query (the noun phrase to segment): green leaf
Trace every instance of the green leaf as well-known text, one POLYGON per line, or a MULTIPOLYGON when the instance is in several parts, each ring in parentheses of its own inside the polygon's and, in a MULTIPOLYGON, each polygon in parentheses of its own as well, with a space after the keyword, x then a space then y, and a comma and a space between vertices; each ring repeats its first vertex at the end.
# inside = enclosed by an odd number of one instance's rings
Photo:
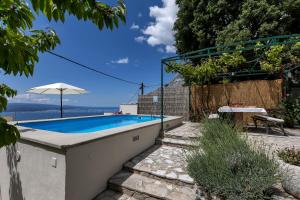
MULTIPOLYGON (((33 75, 35 65, 39 60, 39 53, 54 49, 60 41, 54 30, 32 30, 33 22, 35 18, 31 10, 33 9, 38 15, 40 11, 47 17, 49 21, 53 20, 65 22, 65 12, 79 19, 88 20, 97 25, 101 31, 105 24, 107 28, 112 29, 119 26, 119 20, 124 22, 125 16, 125 9, 124 1, 118 1, 117 6, 110 6, 101 2, 93 0, 77 1, 79 0, 30 0, 32 9, 29 7, 25 0, 0 0, 0 70, 7 75, 23 75, 28 76, 33 75)), ((11 143, 15 143, 20 136, 18 131, 15 127, 8 124, 0 118, 0 147, 11 143)), ((7 99, 16 95, 16 91, 3 84, 0 84, 0 112, 6 108, 7 104, 7 99)))

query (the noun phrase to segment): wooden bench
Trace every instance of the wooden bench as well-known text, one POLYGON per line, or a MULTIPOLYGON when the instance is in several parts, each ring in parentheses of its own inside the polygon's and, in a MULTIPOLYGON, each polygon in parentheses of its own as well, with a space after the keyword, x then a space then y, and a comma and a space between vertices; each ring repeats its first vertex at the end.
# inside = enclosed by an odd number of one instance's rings
POLYGON ((281 130, 285 136, 287 136, 286 132, 285 132, 283 127, 284 121, 283 119, 276 118, 265 115, 254 115, 252 118, 254 122, 256 129, 257 127, 257 121, 260 121, 264 123, 266 127, 266 131, 268 135, 271 128, 271 126, 275 126, 281 129, 281 130))

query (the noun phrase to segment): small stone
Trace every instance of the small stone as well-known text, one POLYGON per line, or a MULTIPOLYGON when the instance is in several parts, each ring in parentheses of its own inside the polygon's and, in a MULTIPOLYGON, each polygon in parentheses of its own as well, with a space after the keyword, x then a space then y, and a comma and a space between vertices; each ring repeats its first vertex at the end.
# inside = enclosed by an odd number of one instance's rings
POLYGON ((166 175, 166 171, 164 170, 158 170, 155 172, 152 173, 159 176, 165 176, 166 175))
POLYGON ((182 168, 175 168, 174 170, 177 172, 181 173, 184 172, 182 168))
POLYGON ((187 183, 192 183, 195 181, 188 175, 179 175, 179 179, 187 183))
POLYGON ((170 179, 176 179, 177 178, 177 174, 173 172, 170 173, 165 176, 170 179))
POLYGON ((144 163, 150 164, 154 163, 154 161, 150 159, 148 159, 144 161, 146 162, 144 163))
POLYGON ((170 190, 174 189, 173 188, 173 186, 171 185, 167 185, 167 188, 170 190))
POLYGON ((168 155, 162 155, 163 159, 164 158, 170 159, 170 156, 168 155))
POLYGON ((168 164, 173 164, 174 162, 170 160, 169 160, 164 161, 168 164))

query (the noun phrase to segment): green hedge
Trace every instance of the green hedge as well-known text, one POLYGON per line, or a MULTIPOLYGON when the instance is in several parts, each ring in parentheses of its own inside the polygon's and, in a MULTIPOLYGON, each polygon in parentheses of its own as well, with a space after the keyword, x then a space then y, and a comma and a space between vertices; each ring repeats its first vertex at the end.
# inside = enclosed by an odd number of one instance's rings
POLYGON ((254 145, 249 145, 246 138, 241 136, 239 129, 233 127, 233 126, 230 122, 223 120, 214 120, 212 121, 205 121, 202 131, 202 136, 199 138, 197 146, 187 156, 189 174, 194 178, 196 182, 212 195, 216 195, 225 199, 235 200, 239 199, 248 200, 253 200, 264 199, 268 196, 267 192, 269 188, 280 180, 280 176, 278 174, 278 164, 274 159, 267 156, 264 150, 260 147, 254 147, 254 145))

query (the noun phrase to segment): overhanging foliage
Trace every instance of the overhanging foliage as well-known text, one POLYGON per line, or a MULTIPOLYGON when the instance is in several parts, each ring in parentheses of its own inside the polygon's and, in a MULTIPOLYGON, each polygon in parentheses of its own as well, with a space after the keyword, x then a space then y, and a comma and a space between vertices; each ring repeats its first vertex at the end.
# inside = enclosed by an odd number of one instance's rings
MULTIPOLYGON (((49 28, 45 30, 33 30, 33 22, 35 19, 34 11, 37 15, 41 13, 47 17, 50 22, 51 20, 64 22, 66 14, 72 15, 81 20, 88 20, 92 22, 101 30, 105 27, 111 29, 118 27, 120 21, 125 23, 126 8, 123 0, 118 0, 117 6, 110 6, 97 0, 31 0, 33 11, 25 0, 0 0, 0 69, 4 74, 13 75, 24 75, 27 77, 33 75, 35 64, 39 61, 38 53, 48 51, 54 49, 60 42, 59 38, 54 30, 49 28)), ((5 119, 0 117, 0 148, 4 146, 16 142, 20 135, 16 127, 7 123, 5 119)), ((3 84, 0 84, 0 112, 6 109, 7 103, 7 99, 17 95, 16 91, 3 84)))

